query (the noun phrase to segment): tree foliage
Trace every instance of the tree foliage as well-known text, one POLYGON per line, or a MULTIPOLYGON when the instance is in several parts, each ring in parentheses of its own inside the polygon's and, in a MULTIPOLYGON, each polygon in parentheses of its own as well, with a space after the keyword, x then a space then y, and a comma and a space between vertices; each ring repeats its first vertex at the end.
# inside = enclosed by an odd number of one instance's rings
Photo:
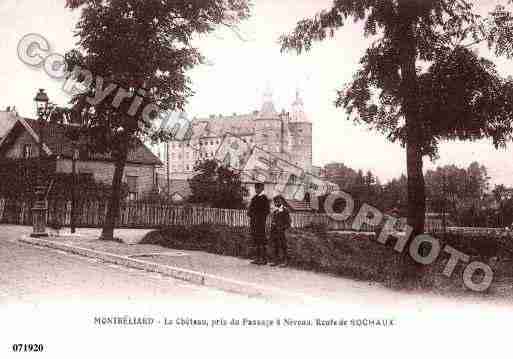
MULTIPOLYGON (((436 58, 425 71, 418 74, 418 108, 417 121, 421 134, 422 154, 435 158, 440 140, 475 140, 487 137, 493 139, 495 146, 504 146, 512 132, 511 120, 513 116, 513 82, 499 76, 493 63, 479 56, 467 48, 459 46, 436 58)), ((402 103, 398 92, 400 81, 394 84, 392 88, 388 88, 386 84, 378 84, 382 74, 378 64, 371 62, 370 56, 347 90, 338 94, 337 105, 345 107, 349 113, 358 112, 357 123, 363 122, 383 133, 392 141, 399 140, 404 146, 408 138, 402 103), (375 83, 384 89, 378 94, 371 88, 375 83)))
POLYGON ((500 227, 507 227, 512 228, 513 224, 513 188, 507 187, 504 185, 500 184, 496 185, 492 192, 493 205, 491 207, 492 211, 490 216, 491 221, 487 221, 487 225, 495 226, 500 227))
MULTIPOLYGON (((119 211, 119 192, 124 168, 130 147, 140 139, 169 140, 169 132, 156 130, 158 112, 165 110, 181 110, 189 96, 193 93, 187 71, 205 60, 193 43, 194 36, 211 32, 218 26, 227 26, 232 28, 249 16, 250 7, 249 0, 67 0, 66 7, 82 12, 76 28, 77 47, 66 54, 67 65, 70 70, 78 66, 92 73, 91 86, 87 86, 73 98, 73 110, 82 118, 91 146, 98 152, 111 153, 116 166, 113 178, 113 191, 102 236, 111 240, 116 217, 119 211)), ((75 71, 70 74, 83 84, 88 82, 88 72, 75 71)))
POLYGON ((485 204, 486 195, 489 191, 490 179, 484 166, 480 165, 475 161, 466 168, 460 168, 454 165, 450 165, 427 171, 426 176, 426 183, 428 206, 430 211, 438 213, 445 213, 456 223, 461 225, 465 221, 463 217, 472 207, 476 211, 480 210, 485 204))
POLYGON ((347 1, 335 1, 331 10, 321 12, 313 18, 299 22, 294 32, 281 38, 283 49, 310 50, 313 43, 335 35, 335 30, 344 25, 345 18, 352 17, 365 22, 365 36, 372 36, 376 38, 360 61, 361 67, 356 73, 352 82, 337 93, 336 106, 345 108, 348 114, 359 114, 353 118, 357 123, 363 123, 385 134, 392 141, 400 140, 404 145, 408 138, 406 128, 404 102, 406 98, 416 96, 418 104, 416 124, 421 135, 423 154, 435 157, 439 141, 445 139, 475 140, 485 137, 492 137, 495 145, 503 145, 511 134, 513 82, 501 78, 490 61, 478 56, 467 43, 469 39, 477 43, 486 41, 497 55, 513 56, 513 14, 504 6, 497 6, 487 19, 474 13, 472 3, 465 1, 432 0, 403 2, 391 0, 381 1, 347 1), (413 89, 406 85, 404 76, 401 72, 401 51, 405 46, 401 32, 407 18, 414 25, 415 45, 414 57, 417 64, 418 83, 413 89))
POLYGON ((143 116, 142 111, 147 104, 154 104, 164 110, 181 110, 193 92, 187 71, 204 62, 204 58, 192 42, 194 36, 211 32, 219 25, 233 26, 249 16, 249 3, 245 0, 207 0, 203 1, 149 0, 67 0, 68 8, 81 10, 81 16, 77 26, 77 48, 67 53, 68 68, 72 69, 77 65, 92 72, 93 76, 92 87, 74 97, 75 109, 84 116, 86 126, 96 129, 92 138, 97 146, 109 151, 116 147, 117 137, 137 137, 165 138, 165 133, 155 133, 154 119, 157 115, 143 116), (120 86, 97 105, 91 105, 87 98, 94 98, 99 89, 105 89, 110 83, 120 86), (130 91, 128 99, 121 102, 118 108, 112 105, 118 88, 130 91), (135 114, 129 110, 137 93, 144 99, 135 114), (126 130, 120 134, 119 128, 126 130))
POLYGON ((358 114, 354 119, 357 123, 363 123, 384 134, 392 141, 400 141, 407 148, 408 200, 408 223, 413 226, 416 233, 422 232, 425 208, 425 186, 422 168, 422 158, 425 154, 436 158, 439 140, 448 139, 474 139, 491 136, 496 146, 504 144, 511 134, 512 92, 513 84, 498 75, 491 62, 481 58, 471 51, 471 45, 485 41, 497 55, 513 56, 513 16, 506 6, 498 6, 486 17, 480 17, 468 0, 334 0, 331 8, 299 22, 293 32, 281 37, 282 50, 309 51, 314 43, 335 35, 336 30, 343 26, 348 18, 364 22, 364 37, 372 37, 373 41, 360 61, 360 67, 354 76, 353 81, 338 93, 335 105, 344 107, 349 115, 358 114))
MULTIPOLYGON (((369 170, 365 173, 361 170, 355 170, 341 163, 329 165, 327 175, 323 178, 338 185, 340 189, 351 195, 355 202, 357 208, 364 204, 369 204, 376 207, 381 210, 387 212, 395 207, 400 211, 399 214, 403 216, 406 203, 406 180, 404 176, 399 179, 395 179, 383 185, 378 177, 369 170)), ((339 207, 344 209, 344 202, 339 207)))
MULTIPOLYGON (((453 165, 442 166, 426 171, 425 179, 426 187, 427 212, 434 213, 434 218, 440 219, 445 212, 447 223, 468 227, 499 227, 510 226, 513 222, 513 189, 501 184, 496 185, 492 190, 490 179, 486 167, 474 161, 466 168, 453 165)), ((382 184, 378 177, 374 175, 369 171, 364 175, 363 171, 353 169, 342 164, 337 164, 336 170, 332 164, 326 179, 339 185, 340 189, 351 195, 357 208, 364 204, 369 204, 388 214, 403 217, 407 214, 407 179, 404 175, 390 180, 382 184)), ((341 211, 346 207, 345 201, 341 200, 334 205, 335 211, 341 211)))
POLYGON ((192 196, 188 199, 190 203, 201 203, 210 205, 217 208, 226 208, 230 209, 245 208, 244 198, 247 194, 247 189, 242 186, 240 174, 222 165, 218 162, 214 160, 207 160, 196 165, 194 169, 197 173, 189 181, 192 192, 192 196))

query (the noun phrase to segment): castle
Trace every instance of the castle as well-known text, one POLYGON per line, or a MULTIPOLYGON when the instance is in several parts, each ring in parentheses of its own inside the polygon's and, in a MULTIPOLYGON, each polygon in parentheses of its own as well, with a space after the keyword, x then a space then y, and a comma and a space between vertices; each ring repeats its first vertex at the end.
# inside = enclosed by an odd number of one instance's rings
POLYGON ((159 175, 161 186, 164 190, 169 187, 171 194, 175 194, 179 197, 186 197, 186 189, 176 190, 184 186, 181 182, 191 178, 194 174, 194 166, 201 161, 214 158, 216 151, 227 133, 238 137, 252 146, 256 146, 283 160, 301 168, 306 172, 312 173, 312 124, 308 119, 304 110, 304 104, 298 90, 290 112, 277 111, 274 104, 271 91, 267 91, 264 95, 263 103, 260 110, 249 114, 240 115, 234 114, 230 116, 212 115, 208 118, 194 118, 191 122, 191 132, 180 140, 170 141, 156 151, 158 155, 164 164, 159 175))

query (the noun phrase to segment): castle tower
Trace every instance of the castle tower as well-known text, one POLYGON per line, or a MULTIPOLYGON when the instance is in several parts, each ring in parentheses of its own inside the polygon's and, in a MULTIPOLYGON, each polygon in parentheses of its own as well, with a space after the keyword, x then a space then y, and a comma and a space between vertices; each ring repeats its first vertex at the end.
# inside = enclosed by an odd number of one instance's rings
POLYGON ((296 98, 292 105, 291 118, 292 122, 309 122, 305 112, 304 109, 304 103, 300 95, 300 93, 299 88, 296 92, 296 98))
POLYGON ((304 110, 304 103, 298 90, 296 93, 296 98, 292 105, 292 109, 289 126, 290 138, 289 152, 292 158, 292 162, 297 165, 310 172, 312 169, 312 124, 308 119, 304 110))
POLYGON ((264 94, 262 106, 255 121, 255 142, 257 146, 269 152, 277 154, 281 152, 281 143, 282 139, 281 132, 281 123, 280 116, 276 110, 273 99, 273 94, 269 85, 264 94))
POLYGON ((258 117, 262 119, 266 119, 277 118, 278 114, 275 107, 273 99, 273 93, 271 88, 269 84, 268 85, 263 97, 263 103, 258 117))

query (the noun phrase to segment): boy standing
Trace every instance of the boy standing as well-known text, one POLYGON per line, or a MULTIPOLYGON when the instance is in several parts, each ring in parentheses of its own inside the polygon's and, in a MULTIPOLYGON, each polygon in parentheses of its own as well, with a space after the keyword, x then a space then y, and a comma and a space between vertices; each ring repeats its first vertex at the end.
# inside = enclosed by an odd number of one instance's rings
POLYGON ((272 213, 271 236, 274 246, 274 260, 271 264, 271 266, 275 266, 286 267, 288 264, 287 243, 286 236, 286 230, 291 227, 291 221, 288 209, 286 207, 284 198, 280 196, 275 196, 273 201, 276 208, 272 213))

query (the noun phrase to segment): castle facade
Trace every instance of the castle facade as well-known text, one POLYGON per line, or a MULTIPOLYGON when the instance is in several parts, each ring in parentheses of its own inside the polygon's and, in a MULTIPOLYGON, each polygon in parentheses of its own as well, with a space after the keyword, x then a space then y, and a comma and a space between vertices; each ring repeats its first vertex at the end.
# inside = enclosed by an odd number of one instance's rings
POLYGON ((252 113, 241 115, 233 114, 229 116, 217 115, 212 115, 208 118, 194 118, 191 122, 191 132, 181 140, 170 141, 156 151, 164 165, 161 169, 160 174, 161 183, 173 181, 186 180, 194 176, 194 168, 197 163, 209 159, 214 159, 216 151, 219 147, 225 135, 229 134, 238 137, 252 146, 258 147, 281 159, 301 168, 306 172, 312 172, 312 124, 305 114, 303 102, 298 92, 289 112, 277 112, 270 92, 265 95, 261 109, 252 113))

